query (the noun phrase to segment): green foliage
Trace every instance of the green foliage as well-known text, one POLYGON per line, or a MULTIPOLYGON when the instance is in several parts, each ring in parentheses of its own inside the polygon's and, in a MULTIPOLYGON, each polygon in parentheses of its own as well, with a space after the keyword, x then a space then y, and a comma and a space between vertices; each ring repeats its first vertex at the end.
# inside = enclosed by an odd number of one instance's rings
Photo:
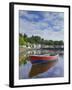
POLYGON ((64 45, 64 43, 61 39, 59 42, 59 45, 64 45))
POLYGON ((22 35, 20 33, 19 38, 19 45, 26 45, 26 41, 22 35))
POLYGON ((59 45, 59 41, 54 41, 54 45, 59 45))
POLYGON ((20 45, 24 45, 24 39, 21 37, 19 37, 19 43, 20 45))
POLYGON ((64 45, 64 43, 61 39, 60 41, 54 41, 54 45, 64 45))
POLYGON ((28 37, 25 33, 24 35, 20 34, 19 35, 19 43, 20 45, 24 45, 28 46, 28 43, 33 44, 38 44, 51 45, 55 45, 53 46, 58 45, 64 45, 64 42, 62 40, 58 41, 49 40, 45 40, 39 36, 34 36, 28 37))
POLYGON ((49 40, 48 43, 48 45, 54 45, 54 41, 53 40, 49 40))
POLYGON ((27 64, 27 62, 26 58, 22 58, 19 62, 20 66, 22 64, 27 64))
POLYGON ((27 62, 27 60, 24 60, 23 64, 26 64, 27 62))
POLYGON ((27 38, 27 35, 25 33, 23 37, 26 38, 27 38))

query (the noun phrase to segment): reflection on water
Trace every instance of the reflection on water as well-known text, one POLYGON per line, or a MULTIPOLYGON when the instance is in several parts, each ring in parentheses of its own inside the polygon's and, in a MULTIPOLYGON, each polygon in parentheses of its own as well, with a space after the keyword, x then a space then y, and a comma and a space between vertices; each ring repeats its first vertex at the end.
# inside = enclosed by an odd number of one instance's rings
MULTIPOLYGON (((23 79, 36 78, 41 78, 54 77, 63 77, 64 75, 64 59, 63 55, 60 55, 58 59, 59 60, 57 60, 50 62, 45 63, 35 64, 32 65, 30 61, 29 62, 29 58, 25 58, 28 59, 26 64, 22 63, 21 65, 20 63, 19 70, 19 79, 23 79)), ((47 54, 48 52, 48 50, 35 50, 31 51, 28 51, 25 53, 20 54, 23 56, 24 55, 26 57, 30 56, 28 55, 39 54, 47 54)))
POLYGON ((33 64, 29 74, 29 77, 32 77, 44 72, 48 70, 57 63, 57 59, 56 61, 44 63, 37 64, 33 64))

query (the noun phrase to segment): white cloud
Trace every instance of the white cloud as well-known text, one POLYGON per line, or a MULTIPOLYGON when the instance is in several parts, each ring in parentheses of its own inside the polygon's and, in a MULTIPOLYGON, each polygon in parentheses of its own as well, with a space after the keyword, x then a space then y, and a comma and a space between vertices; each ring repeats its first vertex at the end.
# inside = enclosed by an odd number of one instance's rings
MULTIPOLYGON (((53 19, 55 18, 55 14, 50 16, 48 13, 49 12, 43 13, 44 18, 45 17, 42 21, 36 22, 31 21, 31 22, 26 20, 26 19, 23 18, 22 20, 20 17, 20 31, 19 29, 20 33, 25 33, 29 36, 35 35, 36 37, 36 35, 40 36, 45 39, 49 40, 53 39, 51 40, 64 40, 64 32, 63 27, 64 29, 63 24, 63 20, 59 21, 57 18, 54 22, 53 19), (51 27, 50 28, 48 21, 47 23, 48 20, 54 23, 55 24, 51 27), (56 28, 58 31, 55 31, 56 28), (43 31, 42 29, 43 27, 43 31)), ((24 11, 19 14, 22 15, 23 15, 31 19, 33 19, 33 17, 35 17, 37 16, 35 15, 36 16, 32 15, 34 14, 30 15, 25 11, 24 11)), ((58 14, 59 16, 60 17, 63 19, 63 13, 58 14)))

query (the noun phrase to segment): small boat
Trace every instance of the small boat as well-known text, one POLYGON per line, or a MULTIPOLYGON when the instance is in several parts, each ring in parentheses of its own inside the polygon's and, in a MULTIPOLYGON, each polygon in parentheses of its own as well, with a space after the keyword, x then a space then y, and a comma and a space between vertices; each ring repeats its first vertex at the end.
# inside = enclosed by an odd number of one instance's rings
POLYGON ((43 55, 30 55, 30 60, 32 64, 41 63, 46 63, 46 62, 58 60, 58 54, 45 54, 43 55))

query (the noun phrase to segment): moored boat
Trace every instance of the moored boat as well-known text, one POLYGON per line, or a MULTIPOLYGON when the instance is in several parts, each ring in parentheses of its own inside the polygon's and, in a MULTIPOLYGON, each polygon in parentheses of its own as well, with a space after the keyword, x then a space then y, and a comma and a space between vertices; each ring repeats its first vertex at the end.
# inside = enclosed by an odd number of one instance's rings
POLYGON ((46 62, 58 60, 58 54, 46 54, 44 55, 30 55, 30 60, 32 64, 39 63, 46 63, 46 62))

